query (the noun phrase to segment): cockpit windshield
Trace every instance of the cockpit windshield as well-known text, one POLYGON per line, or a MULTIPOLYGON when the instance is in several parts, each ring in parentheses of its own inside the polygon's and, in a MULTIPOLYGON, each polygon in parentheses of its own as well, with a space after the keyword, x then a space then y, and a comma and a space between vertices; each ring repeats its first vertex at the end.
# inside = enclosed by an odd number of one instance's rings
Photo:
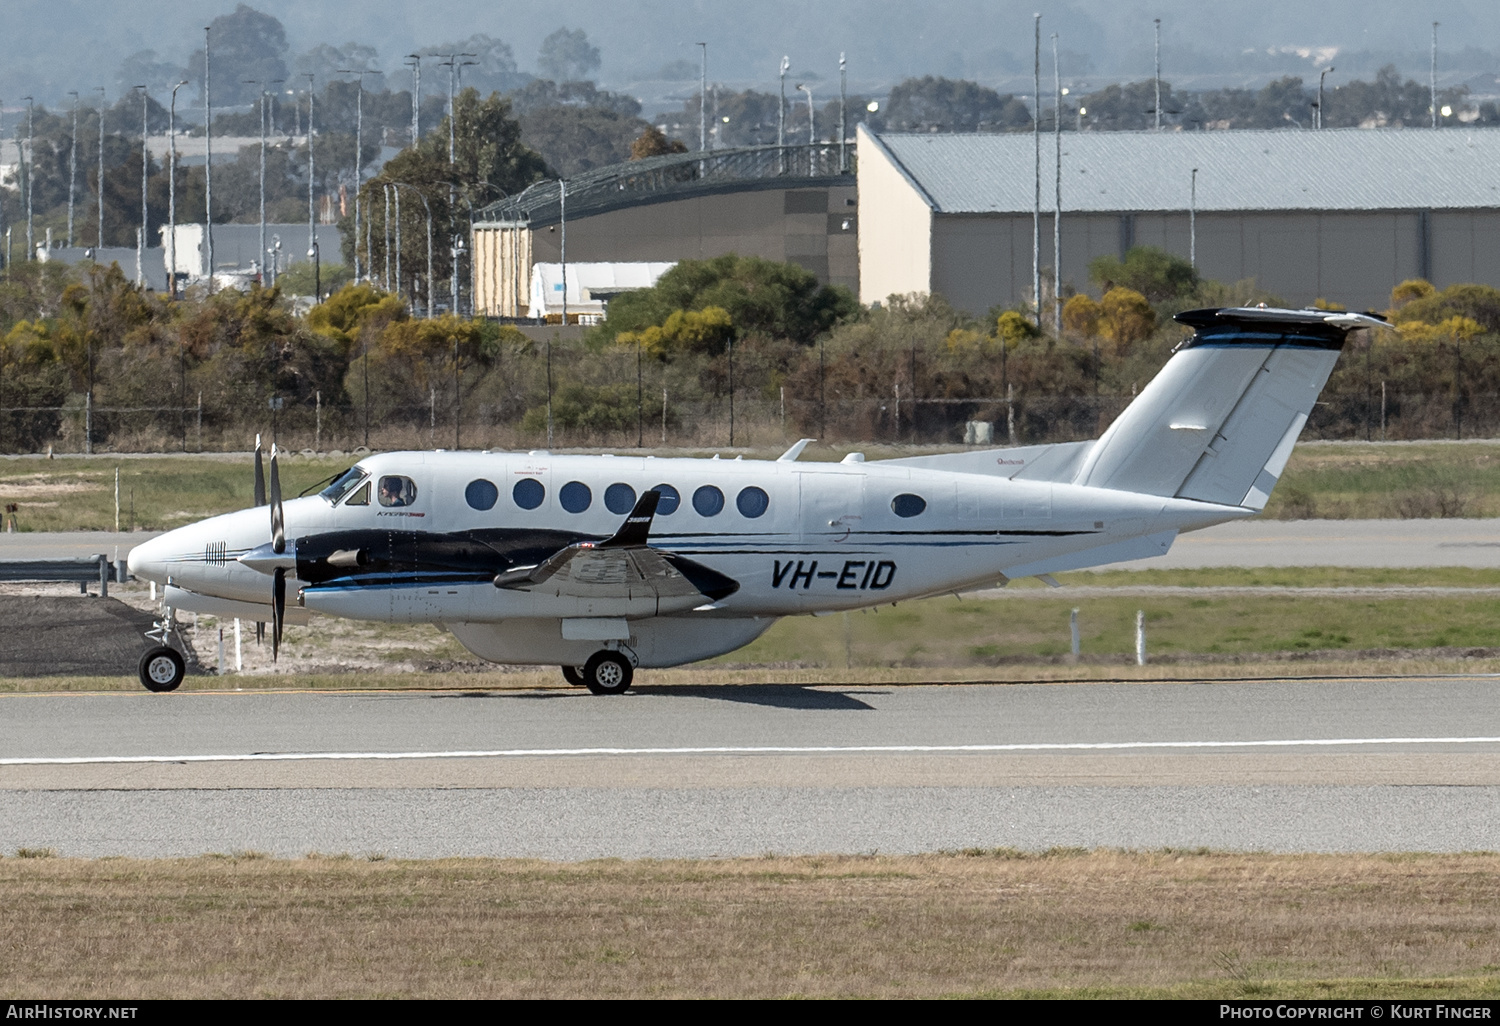
POLYGON ((366 472, 358 466, 354 466, 337 476, 329 486, 318 494, 332 504, 336 504, 366 477, 366 472))

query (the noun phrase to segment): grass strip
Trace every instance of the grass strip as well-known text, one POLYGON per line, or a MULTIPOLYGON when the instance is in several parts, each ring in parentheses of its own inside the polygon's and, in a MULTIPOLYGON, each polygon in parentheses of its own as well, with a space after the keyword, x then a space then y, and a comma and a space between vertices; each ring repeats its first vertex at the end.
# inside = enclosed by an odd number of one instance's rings
POLYGON ((32 998, 465 997, 1424 997, 1475 998, 1500 996, 1500 855, 1337 856, 1059 850, 1042 854, 977 850, 916 857, 775 857, 724 860, 556 862, 470 859, 411 862, 366 855, 274 860, 245 853, 180 860, 57 859, 40 850, 0 860, 0 892, 8 927, 0 944, 0 994, 32 998))

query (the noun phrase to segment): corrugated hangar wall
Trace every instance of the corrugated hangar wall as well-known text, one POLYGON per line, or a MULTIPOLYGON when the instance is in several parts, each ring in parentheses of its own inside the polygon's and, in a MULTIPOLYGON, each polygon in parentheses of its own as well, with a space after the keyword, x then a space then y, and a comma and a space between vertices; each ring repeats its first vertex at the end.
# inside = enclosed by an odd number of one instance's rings
MULTIPOLYGON (((828 187, 762 188, 723 192, 645 203, 567 220, 567 255, 570 262, 672 261, 707 258, 732 253, 794 263, 810 270, 823 283, 843 285, 858 293, 859 279, 857 189, 853 184, 828 187)), ((473 246, 476 311, 494 316, 517 316, 508 303, 518 292, 523 306, 530 291, 530 265, 561 260, 558 224, 523 230, 524 239, 512 238, 516 229, 496 224, 475 224, 473 246), (509 263, 520 259, 524 270, 509 263)))
MULTIPOLYGON (((1197 216, 1196 252, 1200 274, 1227 283, 1250 278, 1288 303, 1301 306, 1322 298, 1356 309, 1384 309, 1394 285, 1409 278, 1424 277, 1440 287, 1462 282, 1500 283, 1500 210, 1461 211, 1289 212, 1206 213, 1197 216)), ((913 291, 937 291, 959 308, 979 314, 995 305, 1026 302, 1031 290, 1032 219, 1029 215, 935 214, 932 229, 930 283, 913 283, 913 291)), ((1120 256, 1129 245, 1151 245, 1185 257, 1189 250, 1189 214, 1152 212, 1129 214, 1065 214, 1062 223, 1062 282, 1081 291, 1090 289, 1088 263, 1101 255, 1120 256)), ((1051 214, 1043 215, 1041 261, 1044 268, 1053 266, 1051 214)), ((892 262, 907 262, 908 254, 897 252, 892 262)))

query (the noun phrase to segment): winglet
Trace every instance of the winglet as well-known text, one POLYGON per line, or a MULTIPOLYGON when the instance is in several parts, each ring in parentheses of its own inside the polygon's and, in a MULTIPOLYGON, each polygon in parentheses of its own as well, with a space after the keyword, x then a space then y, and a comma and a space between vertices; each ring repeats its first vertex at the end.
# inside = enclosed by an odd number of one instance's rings
POLYGON ((816 439, 804 438, 794 444, 779 457, 776 462, 793 462, 797 460, 805 447, 816 439))
POLYGON ((598 544, 598 548, 627 547, 642 547, 647 545, 648 536, 661 495, 659 491, 653 489, 643 492, 634 507, 621 526, 612 537, 598 544))

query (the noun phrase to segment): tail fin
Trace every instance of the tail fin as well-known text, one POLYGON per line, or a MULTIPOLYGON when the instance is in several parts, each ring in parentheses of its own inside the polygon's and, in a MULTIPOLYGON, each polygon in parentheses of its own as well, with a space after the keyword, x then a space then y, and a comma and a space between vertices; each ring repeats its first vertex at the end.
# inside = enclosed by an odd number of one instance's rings
POLYGON ((1265 504, 1351 330, 1385 324, 1367 315, 1256 308, 1187 311, 1175 318, 1198 329, 1093 446, 1072 479, 1077 484, 1261 509, 1265 504))

